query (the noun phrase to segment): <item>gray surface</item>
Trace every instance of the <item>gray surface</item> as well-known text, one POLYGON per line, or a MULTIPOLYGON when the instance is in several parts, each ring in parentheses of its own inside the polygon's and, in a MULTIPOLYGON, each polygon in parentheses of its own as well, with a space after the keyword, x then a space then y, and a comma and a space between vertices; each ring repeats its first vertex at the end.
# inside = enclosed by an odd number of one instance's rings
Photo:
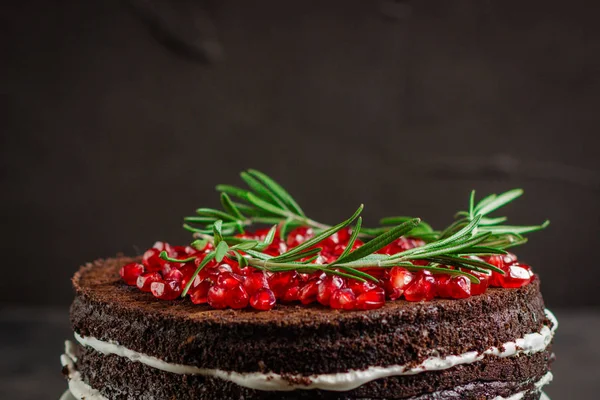
MULTIPOLYGON (((3 309, 0 313, 0 399, 25 400, 56 400, 64 390, 66 386, 60 373, 59 355, 61 354, 64 340, 71 337, 68 321, 68 310, 46 309, 3 309)), ((600 310, 575 311, 567 310, 556 310, 556 314, 560 324, 554 347, 557 357, 553 370, 556 380, 545 390, 553 400, 575 399, 579 400, 596 399, 600 390, 600 348, 597 343, 600 330, 600 310)))
POLYGON ((565 271, 566 267, 595 258, 600 239, 598 129, 600 122, 600 30, 598 1, 414 0, 393 11, 393 1, 333 0, 197 1, 210 10, 176 21, 177 16, 160 11, 185 37, 190 19, 209 20, 203 37, 217 36, 224 58, 209 65, 176 53, 154 38, 145 23, 121 1, 22 1, 4 3, 0 12, 1 84, 0 131, 0 249, 5 265, 19 265, 28 270, 28 285, 16 285, 10 280, 0 280, 0 301, 66 305, 72 298, 68 280, 76 267, 89 260, 123 251, 131 255, 159 240, 184 242, 190 236, 181 229, 181 217, 201 206, 218 206, 213 189, 217 183, 238 183, 237 174, 242 168, 260 168, 282 182, 313 218, 335 224, 365 202, 365 224, 373 225, 382 216, 407 214, 423 217, 438 227, 445 226, 460 207, 464 208, 471 188, 483 193, 523 186, 526 197, 508 210, 518 223, 538 223, 549 217, 553 223, 547 232, 535 234, 519 253, 543 276, 545 297, 550 306, 600 305, 596 281, 565 271))

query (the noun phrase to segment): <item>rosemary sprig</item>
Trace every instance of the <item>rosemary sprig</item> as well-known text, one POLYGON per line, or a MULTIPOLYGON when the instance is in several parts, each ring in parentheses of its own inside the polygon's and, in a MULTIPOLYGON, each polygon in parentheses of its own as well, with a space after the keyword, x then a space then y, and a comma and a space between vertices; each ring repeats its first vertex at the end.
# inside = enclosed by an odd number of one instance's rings
MULTIPOLYGON (((540 225, 528 226, 501 225, 506 221, 506 217, 492 217, 488 215, 523 195, 522 189, 515 189, 498 195, 492 194, 476 203, 475 190, 470 194, 468 211, 457 212, 456 219, 450 226, 441 231, 434 230, 430 225, 416 218, 402 216, 382 218, 378 228, 366 228, 362 226, 362 205, 347 219, 332 226, 310 219, 289 193, 279 184, 262 172, 251 169, 240 174, 249 189, 228 185, 217 185, 223 210, 208 208, 198 208, 195 216, 185 217, 184 228, 192 232, 198 239, 191 243, 194 248, 203 249, 211 242, 212 248, 203 257, 181 295, 187 294, 196 276, 213 260, 220 262, 226 257, 236 260, 241 267, 250 266, 260 270, 275 272, 295 270, 308 273, 318 271, 364 282, 370 280, 377 282, 376 278, 363 268, 389 268, 401 266, 411 270, 427 270, 435 274, 463 275, 475 283, 480 282, 475 273, 505 272, 475 256, 507 253, 505 249, 526 242, 524 234, 545 228, 549 221, 540 225), (308 240, 278 256, 263 253, 275 238, 278 228, 282 239, 292 229, 298 226, 314 227, 315 235, 308 240), (346 248, 338 258, 329 264, 315 264, 322 250, 318 245, 330 236, 351 225, 356 220, 346 248), (423 246, 414 248, 390 255, 376 253, 402 236, 421 238, 427 243, 423 246), (268 224, 273 225, 263 241, 234 236, 238 233, 244 233, 246 228, 256 224, 268 224), (365 241, 363 245, 353 250, 354 244, 359 237, 365 241), (426 265, 415 264, 414 261, 426 261, 426 265)), ((195 256, 184 259, 172 259, 163 251, 160 257, 171 262, 185 263, 193 261, 195 256)))

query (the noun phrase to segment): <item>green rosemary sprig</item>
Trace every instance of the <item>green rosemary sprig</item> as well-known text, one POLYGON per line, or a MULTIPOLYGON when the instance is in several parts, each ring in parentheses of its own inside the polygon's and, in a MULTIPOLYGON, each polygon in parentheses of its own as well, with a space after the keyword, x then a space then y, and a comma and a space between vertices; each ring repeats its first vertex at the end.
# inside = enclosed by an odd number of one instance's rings
MULTIPOLYGON (((229 185, 217 185, 223 210, 208 208, 198 208, 195 216, 186 217, 184 228, 192 232, 197 239, 191 245, 198 249, 205 249, 209 242, 212 248, 203 258, 183 291, 182 296, 187 294, 195 278, 210 261, 220 262, 226 257, 237 261, 241 267, 250 266, 260 270, 277 272, 293 270, 306 273, 318 271, 361 281, 378 280, 363 268, 389 268, 401 266, 411 270, 427 270, 435 274, 463 275, 475 283, 480 282, 475 273, 505 272, 477 257, 483 255, 506 254, 506 248, 524 243, 526 239, 523 234, 542 229, 548 225, 548 220, 541 225, 529 226, 500 225, 507 219, 488 215, 523 195, 522 189, 516 189, 497 195, 490 195, 476 203, 474 190, 470 195, 468 211, 457 212, 455 222, 442 231, 438 231, 419 219, 403 216, 382 218, 378 228, 366 228, 362 226, 362 204, 352 216, 336 225, 330 226, 308 218, 300 206, 284 188, 264 173, 253 169, 240 173, 249 190, 229 185), (278 256, 272 256, 263 252, 273 242, 278 228, 283 239, 291 229, 298 226, 308 226, 314 228, 315 234, 312 238, 278 256), (354 223, 350 239, 345 250, 336 260, 328 264, 315 264, 322 249, 317 247, 320 242, 354 223), (423 246, 414 248, 390 255, 376 253, 402 236, 421 238, 427 243, 423 246), (273 225, 263 241, 248 239, 234 235, 245 232, 245 228, 256 224, 269 224, 273 225), (365 241, 363 245, 353 250, 354 244, 359 237, 365 241)), ((165 251, 159 256, 170 262, 191 262, 195 257, 180 260, 169 258, 165 251)))

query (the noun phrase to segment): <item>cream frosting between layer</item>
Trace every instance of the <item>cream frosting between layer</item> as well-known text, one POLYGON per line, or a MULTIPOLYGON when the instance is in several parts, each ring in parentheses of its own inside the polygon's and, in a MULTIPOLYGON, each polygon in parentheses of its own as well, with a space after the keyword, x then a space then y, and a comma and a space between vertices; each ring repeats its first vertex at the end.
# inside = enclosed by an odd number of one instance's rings
POLYGON ((499 347, 491 347, 483 352, 472 351, 457 355, 452 355, 445 357, 439 357, 433 354, 415 366, 402 365, 380 366, 372 366, 362 370, 350 370, 345 372, 304 376, 300 375, 283 375, 275 373, 262 373, 256 372, 242 373, 217 369, 212 369, 166 362, 155 357, 134 351, 112 341, 102 341, 93 337, 83 337, 75 332, 75 337, 80 344, 91 348, 103 354, 111 354, 127 358, 134 362, 140 362, 151 367, 171 373, 198 375, 220 378, 251 389, 267 391, 284 391, 318 389, 333 391, 349 391, 371 381, 392 376, 412 375, 428 371, 435 371, 444 370, 458 365, 471 363, 482 360, 485 356, 509 357, 523 354, 528 355, 543 351, 549 345, 558 326, 557 320, 549 310, 545 310, 547 317, 553 322, 551 327, 543 326, 540 332, 530 333, 512 342, 505 343, 499 347), (305 383, 297 383, 300 378, 305 383))

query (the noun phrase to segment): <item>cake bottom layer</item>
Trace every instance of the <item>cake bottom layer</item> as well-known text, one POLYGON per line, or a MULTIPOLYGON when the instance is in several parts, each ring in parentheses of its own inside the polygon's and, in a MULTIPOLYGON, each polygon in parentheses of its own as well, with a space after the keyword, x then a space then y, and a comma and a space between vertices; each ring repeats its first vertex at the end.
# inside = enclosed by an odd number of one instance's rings
POLYGON ((175 374, 158 370, 143 364, 113 355, 105 355, 88 348, 81 348, 75 364, 73 355, 63 355, 62 360, 71 391, 76 399, 96 400, 163 399, 220 399, 227 400, 250 399, 271 400, 279 399, 298 400, 302 399, 361 400, 377 399, 382 400, 402 399, 406 400, 455 399, 536 400, 541 399, 541 387, 552 379, 551 373, 547 371, 550 354, 549 350, 529 356, 505 358, 492 357, 469 365, 461 365, 445 371, 429 372, 411 376, 397 377, 376 380, 349 392, 335 392, 319 390, 298 390, 291 392, 272 392, 251 390, 217 378, 175 374))
MULTIPOLYGON (((65 391, 59 400, 82 400, 77 398, 73 396, 69 390, 65 391)), ((541 392, 540 395, 539 400, 552 400, 543 392, 541 392)), ((515 398, 511 399, 514 400, 515 400, 515 398)), ((495 399, 498 400, 502 400, 500 399, 495 399)))

